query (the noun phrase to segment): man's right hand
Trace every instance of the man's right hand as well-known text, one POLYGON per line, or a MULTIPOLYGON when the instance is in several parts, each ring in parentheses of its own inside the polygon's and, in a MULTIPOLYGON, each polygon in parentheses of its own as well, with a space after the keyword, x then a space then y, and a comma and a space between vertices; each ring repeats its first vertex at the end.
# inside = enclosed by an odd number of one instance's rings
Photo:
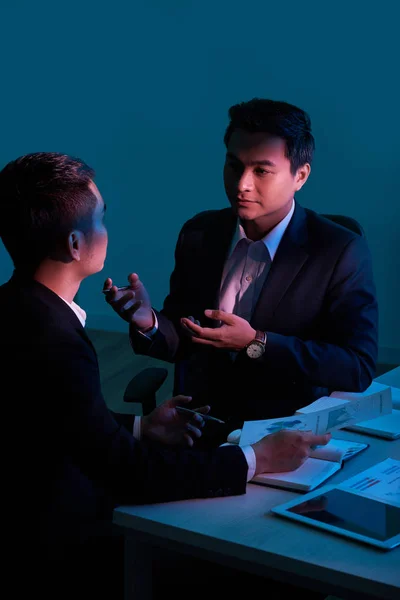
POLYGON ((120 291, 114 286, 111 278, 107 278, 104 284, 103 290, 111 290, 106 296, 106 300, 112 307, 119 316, 142 331, 150 330, 154 325, 154 319, 149 295, 146 289, 136 273, 131 273, 128 277, 130 288, 120 291))
POLYGON ((254 444, 252 446, 256 456, 256 469, 255 474, 267 472, 283 472, 292 471, 298 468, 309 457, 311 446, 326 445, 331 438, 331 434, 317 435, 307 432, 288 430, 283 430, 266 436, 254 444))

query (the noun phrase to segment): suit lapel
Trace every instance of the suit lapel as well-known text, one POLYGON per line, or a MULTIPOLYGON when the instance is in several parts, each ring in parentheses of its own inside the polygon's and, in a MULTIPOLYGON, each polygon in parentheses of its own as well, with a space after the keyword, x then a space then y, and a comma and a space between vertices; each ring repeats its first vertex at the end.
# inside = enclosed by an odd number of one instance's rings
POLYGON ((296 203, 295 211, 281 241, 256 305, 251 322, 252 328, 264 330, 268 322, 272 317, 280 302, 308 258, 308 253, 305 247, 308 239, 306 216, 305 210, 301 206, 296 203))
POLYGON ((91 348, 96 356, 97 358, 97 354, 92 342, 88 336, 85 330, 81 324, 80 323, 81 327, 80 328, 76 328, 77 333, 84 339, 91 348))

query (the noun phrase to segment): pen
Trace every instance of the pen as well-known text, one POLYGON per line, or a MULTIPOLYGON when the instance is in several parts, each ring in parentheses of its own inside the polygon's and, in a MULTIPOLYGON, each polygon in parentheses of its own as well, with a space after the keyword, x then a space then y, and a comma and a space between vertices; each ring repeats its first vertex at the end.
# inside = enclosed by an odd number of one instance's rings
MULTIPOLYGON (((117 291, 123 291, 127 290, 132 289, 131 286, 122 286, 117 288, 117 291)), ((106 294, 110 292, 111 290, 111 288, 107 289, 103 289, 102 292, 102 293, 106 294)))
POLYGON ((178 413, 190 415, 197 415, 201 416, 204 420, 209 420, 220 423, 221 424, 225 424, 225 422, 221 420, 211 416, 207 414, 203 414, 183 407, 177 406, 176 409, 178 413))

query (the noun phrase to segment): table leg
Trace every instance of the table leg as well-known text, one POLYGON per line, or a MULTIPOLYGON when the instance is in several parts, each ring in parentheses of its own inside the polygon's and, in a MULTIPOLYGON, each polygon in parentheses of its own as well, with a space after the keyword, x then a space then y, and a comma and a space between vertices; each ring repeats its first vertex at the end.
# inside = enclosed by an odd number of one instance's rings
POLYGON ((152 600, 152 551, 150 545, 140 542, 129 536, 126 536, 125 541, 124 598, 124 600, 152 600))

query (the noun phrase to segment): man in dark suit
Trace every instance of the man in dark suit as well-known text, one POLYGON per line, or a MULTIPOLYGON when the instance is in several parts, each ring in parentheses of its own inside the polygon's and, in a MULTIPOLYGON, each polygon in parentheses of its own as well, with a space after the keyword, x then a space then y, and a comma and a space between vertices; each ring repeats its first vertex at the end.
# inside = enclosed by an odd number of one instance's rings
MULTIPOLYGON (((225 142, 227 151, 224 172, 225 189, 232 208, 202 212, 184 224, 176 246, 175 267, 170 280, 170 291, 160 312, 153 310, 147 292, 136 274, 128 276, 132 289, 108 298, 114 309, 128 322, 134 351, 176 363, 175 374, 175 392, 192 394, 196 405, 210 402, 214 415, 228 421, 228 430, 240 426, 242 421, 290 415, 297 409, 334 390, 360 392, 367 388, 373 378, 377 356, 377 306, 370 255, 365 238, 301 206, 294 198, 309 177, 314 148, 310 119, 304 111, 290 104, 268 100, 255 99, 231 107, 225 142), (128 310, 121 312, 128 301, 128 310)), ((105 285, 112 286, 110 278, 105 285)))
POLYGON ((104 222, 105 204, 93 180, 94 172, 80 160, 54 153, 36 153, 11 161, 0 173, 0 236, 14 263, 15 271, 10 280, 0 287, 0 325, 3 346, 2 373, 4 469, 3 478, 14 536, 7 547, 8 558, 21 565, 22 576, 14 579, 15 592, 21 598, 26 591, 39 593, 41 598, 91 594, 95 597, 117 597, 123 574, 109 578, 111 567, 123 566, 119 540, 111 526, 112 509, 120 503, 159 502, 188 498, 245 494, 246 482, 257 472, 297 468, 308 454, 310 445, 327 442, 328 437, 288 432, 268 437, 247 448, 226 447, 206 452, 179 447, 180 442, 190 443, 200 432, 200 423, 185 421, 176 411, 176 404, 189 401, 183 396, 172 399, 141 420, 109 412, 102 396, 96 353, 84 329, 86 314, 74 301, 82 280, 103 268, 108 240, 104 222))

